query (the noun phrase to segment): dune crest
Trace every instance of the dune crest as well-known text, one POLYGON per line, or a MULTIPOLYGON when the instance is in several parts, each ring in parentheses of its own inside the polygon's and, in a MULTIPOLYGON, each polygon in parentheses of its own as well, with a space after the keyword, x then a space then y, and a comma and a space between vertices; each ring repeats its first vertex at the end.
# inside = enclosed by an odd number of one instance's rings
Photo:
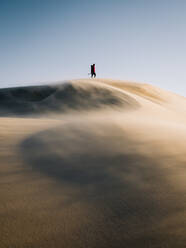
POLYGON ((119 107, 123 106, 125 108, 135 108, 139 107, 139 103, 138 103, 131 97, 123 92, 119 91, 116 89, 108 87, 99 83, 94 82, 84 83, 86 82, 80 83, 77 81, 71 82, 65 82, 57 85, 35 86, 26 87, 22 87, 3 89, 0 90, 0 114, 5 116, 18 115, 47 115, 51 113, 58 113, 67 112, 71 110, 89 110, 94 109, 114 107, 119 107))

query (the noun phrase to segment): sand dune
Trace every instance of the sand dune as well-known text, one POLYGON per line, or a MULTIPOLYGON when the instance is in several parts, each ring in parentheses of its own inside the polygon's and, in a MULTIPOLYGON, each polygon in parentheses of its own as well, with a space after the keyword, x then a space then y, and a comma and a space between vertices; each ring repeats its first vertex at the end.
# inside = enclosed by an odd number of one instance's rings
POLYGON ((96 82, 92 83, 78 82, 68 82, 56 85, 21 87, 4 89, 0 90, 0 112, 1 116, 8 116, 17 115, 21 116, 46 115, 57 113, 68 112, 71 110, 87 110, 104 107, 105 108, 111 105, 116 107, 118 106, 125 105, 125 107, 137 107, 139 104, 132 98, 123 92, 121 92, 116 89, 114 89, 96 82))
POLYGON ((0 89, 0 195, 1 199, 0 212, 1 219, 0 234, 1 238, 0 247, 130 247, 178 247, 182 248, 186 246, 186 103, 185 98, 150 85, 129 82, 100 79, 87 80, 83 79, 51 85, 0 89))

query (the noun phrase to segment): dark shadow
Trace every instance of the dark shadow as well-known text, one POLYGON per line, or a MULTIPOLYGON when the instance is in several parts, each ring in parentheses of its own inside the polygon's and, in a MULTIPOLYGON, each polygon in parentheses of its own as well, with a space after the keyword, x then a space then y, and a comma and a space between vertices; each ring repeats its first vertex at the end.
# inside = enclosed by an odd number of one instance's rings
MULTIPOLYGON (((91 247, 164 247, 165 243, 168 247, 183 247, 186 238, 179 239, 173 232, 169 224, 169 218, 184 210, 183 196, 173 190, 166 180, 167 173, 170 173, 159 166, 163 162, 161 158, 151 157, 139 152, 137 147, 133 146, 133 152, 128 153, 128 147, 132 147, 132 144, 129 138, 118 126, 110 124, 102 125, 92 123, 76 124, 77 125, 69 124, 60 128, 39 133, 25 140, 21 145, 21 153, 26 163, 35 170, 58 181, 61 186, 61 194, 68 194, 68 200, 64 206, 67 207, 77 202, 81 202, 93 206, 95 218, 94 223, 86 230, 78 232, 81 243, 91 247), (161 224, 166 221, 168 225, 161 224), (69 188, 67 192, 63 189, 69 188), (88 242, 87 235, 90 235, 88 242)), ((181 220, 176 223, 171 223, 176 228, 183 228, 181 220)), ((61 205, 62 212, 64 205, 61 205)))
POLYGON ((0 89, 0 116, 18 116, 43 115, 52 113, 54 114, 67 112, 71 110, 88 110, 102 108, 118 108, 122 107, 126 109, 135 109, 140 106, 135 99, 125 94, 118 91, 111 90, 105 87, 99 87, 92 85, 88 85, 88 87, 77 85, 70 83, 63 83, 63 84, 48 86, 50 85, 40 86, 20 87, 14 88, 0 89))

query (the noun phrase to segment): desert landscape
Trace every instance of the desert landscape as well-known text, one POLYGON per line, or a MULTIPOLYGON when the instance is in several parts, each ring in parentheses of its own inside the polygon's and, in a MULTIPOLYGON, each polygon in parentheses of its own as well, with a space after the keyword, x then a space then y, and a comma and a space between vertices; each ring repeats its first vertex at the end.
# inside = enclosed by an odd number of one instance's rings
POLYGON ((158 88, 149 84, 103 79, 82 79, 37 86, 21 87, 0 89, 0 221, 0 247, 5 248, 63 248, 89 248, 119 248, 123 247, 140 248, 186 248, 186 98, 158 88))

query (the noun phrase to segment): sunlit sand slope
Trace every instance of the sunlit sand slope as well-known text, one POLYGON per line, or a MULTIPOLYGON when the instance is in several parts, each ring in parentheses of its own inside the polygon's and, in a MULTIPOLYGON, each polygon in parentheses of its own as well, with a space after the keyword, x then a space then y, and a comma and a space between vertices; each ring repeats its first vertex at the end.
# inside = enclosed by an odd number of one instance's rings
POLYGON ((0 247, 115 247, 161 247, 182 248, 186 246, 186 111, 186 102, 185 98, 160 89, 150 85, 101 79, 91 80, 86 79, 68 82, 54 85, 13 88, 0 90, 0 184, 0 195, 1 199, 0 212, 1 219, 0 234, 1 238, 0 247))

